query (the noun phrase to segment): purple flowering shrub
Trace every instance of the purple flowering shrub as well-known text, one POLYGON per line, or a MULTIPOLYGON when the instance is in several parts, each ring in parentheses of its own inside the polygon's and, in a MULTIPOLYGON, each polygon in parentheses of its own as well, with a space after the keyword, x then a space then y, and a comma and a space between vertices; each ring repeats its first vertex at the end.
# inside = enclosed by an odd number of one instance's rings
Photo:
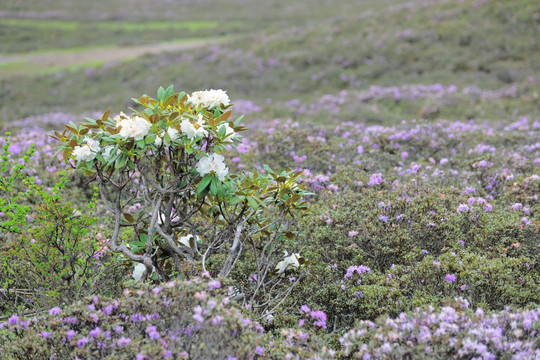
POLYGON ((262 159, 272 165, 293 161, 304 174, 303 180, 316 195, 310 197, 311 211, 298 220, 299 230, 308 236, 298 238, 300 249, 310 260, 309 275, 293 293, 287 309, 276 317, 276 322, 289 327, 302 318, 294 313, 294 299, 301 299, 311 307, 323 310, 327 315, 327 326, 335 334, 350 328, 357 319, 373 320, 380 316, 397 316, 400 312, 431 304, 436 307, 456 296, 466 296, 474 307, 480 306, 487 310, 500 310, 507 306, 533 308, 540 300, 535 289, 540 286, 539 266, 540 234, 537 217, 539 184, 537 172, 540 155, 536 142, 529 134, 538 132, 539 124, 528 119, 515 126, 497 127, 483 124, 452 122, 411 122, 390 126, 371 126, 361 123, 342 123, 332 128, 286 121, 270 123, 270 136, 250 138, 244 141, 245 151, 237 164, 247 166, 262 159), (370 268, 370 272, 349 273, 349 269, 362 266, 370 268))
POLYGON ((430 359, 441 358, 464 359, 535 359, 540 357, 540 309, 532 310, 506 310, 490 314, 485 313, 481 308, 472 311, 467 300, 460 298, 451 306, 446 306, 437 312, 432 306, 417 309, 407 313, 402 313, 396 318, 382 317, 375 322, 369 321, 359 321, 354 328, 344 334, 340 341, 344 352, 349 358, 362 359, 430 359))
POLYGON ((101 297, 88 298, 69 307, 54 307, 45 314, 33 317, 20 317, 14 314, 0 324, 0 357, 5 358, 108 359, 210 359, 250 359, 265 352, 263 329, 258 323, 244 316, 218 281, 209 281, 199 278, 186 281, 174 281, 155 286, 136 284, 123 291, 123 296, 116 299, 101 297))

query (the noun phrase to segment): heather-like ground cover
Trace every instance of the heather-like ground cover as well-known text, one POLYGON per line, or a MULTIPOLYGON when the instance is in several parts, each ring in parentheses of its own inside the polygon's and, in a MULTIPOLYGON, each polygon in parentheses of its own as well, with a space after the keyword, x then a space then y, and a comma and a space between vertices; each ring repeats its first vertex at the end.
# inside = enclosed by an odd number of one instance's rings
MULTIPOLYGON (((309 11, 298 3, 276 1, 266 7, 237 0, 218 5, 166 2, 138 3, 126 12, 126 1, 94 1, 87 10, 97 21, 126 23, 125 33, 140 31, 127 23, 181 20, 214 21, 230 25, 242 38, 218 45, 183 52, 146 56, 133 61, 47 75, 5 76, 0 80, 4 130, 13 132, 2 141, 0 220, 1 229, 0 350, 7 358, 102 358, 151 359, 165 358, 378 359, 531 359, 540 358, 540 223, 538 198, 540 189, 539 45, 540 7, 533 1, 393 1, 359 4, 318 1, 309 11), (129 99, 145 93, 154 97, 158 86, 171 84, 189 94, 197 89, 224 88, 231 98, 234 119, 245 113, 242 121, 249 129, 224 158, 230 174, 248 177, 253 199, 258 186, 253 171, 269 177, 268 169, 290 168, 301 173, 299 181, 307 192, 308 208, 268 232, 274 248, 263 264, 257 254, 266 250, 258 237, 243 252, 226 278, 218 278, 234 236, 209 262, 200 257, 184 262, 174 276, 167 267, 147 283, 133 281, 135 263, 110 251, 114 225, 113 213, 99 198, 96 181, 78 171, 67 171, 57 141, 46 135, 69 121, 79 122, 86 116, 99 120, 108 107, 112 117, 131 106, 142 110, 129 99), (298 254, 308 262, 277 271, 290 254, 298 254), (264 264, 276 272, 261 273, 264 264)), ((15 1, 0 14, 7 18, 39 18, 55 29, 83 20, 77 5, 52 0, 45 12, 41 3, 15 1)), ((127 230, 119 239, 133 249, 140 245, 140 236, 127 230)), ((210 36, 220 35, 216 27, 208 27, 189 30, 210 36)), ((37 27, 21 20, 0 25, 37 27)), ((149 26, 144 30, 161 37, 162 28, 149 26)), ((277 212, 268 212, 270 221, 285 221, 277 212)), ((16 53, 30 45, 13 41, 16 53)), ((246 209, 263 209, 245 198, 246 209)), ((217 201, 213 191, 208 201, 217 201)))

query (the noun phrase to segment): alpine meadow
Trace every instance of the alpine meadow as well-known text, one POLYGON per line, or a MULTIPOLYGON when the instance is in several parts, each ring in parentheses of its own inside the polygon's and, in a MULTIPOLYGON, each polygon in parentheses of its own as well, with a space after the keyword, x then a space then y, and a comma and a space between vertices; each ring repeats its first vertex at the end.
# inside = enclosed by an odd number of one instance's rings
POLYGON ((540 3, 536 0, 266 0, 92 0, 2 0, 0 18, 0 360, 126 360, 387 359, 540 360, 540 3))

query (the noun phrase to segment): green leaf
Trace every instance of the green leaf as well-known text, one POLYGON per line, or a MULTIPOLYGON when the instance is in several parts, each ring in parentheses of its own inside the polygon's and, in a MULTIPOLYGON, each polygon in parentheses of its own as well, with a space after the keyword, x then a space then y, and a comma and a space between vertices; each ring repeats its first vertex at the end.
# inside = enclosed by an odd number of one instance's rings
POLYGON ((140 139, 142 140, 138 140, 135 142, 138 148, 139 147, 140 149, 144 149, 144 148, 146 144, 144 139, 140 139))
POLYGON ((204 176, 199 183, 197 189, 197 195, 200 195, 207 187, 211 182, 213 178, 213 176, 209 174, 208 174, 204 176))
POLYGON ((246 198, 243 196, 236 196, 232 197, 229 201, 229 205, 234 205, 244 200, 246 198))
POLYGON ((241 116, 237 118, 234 122, 235 127, 237 127, 240 123, 244 116, 245 115, 241 115, 241 116))
POLYGON ((158 100, 162 100, 163 97, 165 93, 165 91, 163 87, 160 87, 157 92, 157 98, 158 100))
POLYGON ((154 133, 152 134, 151 134, 145 137, 144 142, 145 140, 145 144, 150 144, 154 143, 155 140, 157 135, 154 133))
POLYGON ((218 194, 220 186, 219 181, 220 180, 213 176, 212 175, 212 180, 210 184, 210 192, 214 198, 218 194))
POLYGON ((126 163, 128 158, 127 155, 122 153, 122 154, 118 155, 120 156, 116 159, 115 168, 116 169, 120 169, 124 167, 126 163))
POLYGON ((254 198, 249 196, 247 197, 246 198, 246 199, 248 203, 253 210, 256 210, 258 206, 258 205, 254 198))
POLYGON ((224 138, 226 134, 226 127, 223 125, 222 124, 219 128, 218 132, 218 136, 220 139, 224 139, 224 138))

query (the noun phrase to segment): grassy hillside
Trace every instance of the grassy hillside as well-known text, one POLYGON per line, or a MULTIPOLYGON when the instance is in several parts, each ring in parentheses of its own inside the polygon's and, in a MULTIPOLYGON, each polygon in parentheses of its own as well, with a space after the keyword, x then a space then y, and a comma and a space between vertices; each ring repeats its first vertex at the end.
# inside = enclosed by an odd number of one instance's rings
MULTIPOLYGON (((397 120, 402 116, 422 117, 424 113, 435 113, 439 116, 496 118, 504 114, 537 112, 534 93, 538 91, 537 73, 540 67, 540 51, 538 43, 539 5, 534 1, 477 1, 467 0, 458 7, 450 1, 418 1, 390 5, 378 2, 377 8, 356 9, 353 5, 347 13, 334 8, 323 20, 317 11, 311 21, 298 9, 299 20, 292 25, 287 19, 289 12, 278 12, 282 23, 279 28, 262 26, 225 45, 147 57, 120 64, 110 64, 87 71, 59 71, 56 75, 3 77, 0 84, 4 90, 1 96, 2 112, 6 117, 15 118, 43 112, 62 111, 78 113, 94 109, 120 106, 129 93, 142 91, 166 83, 173 83, 187 90, 226 87, 235 98, 249 99, 268 109, 272 115, 283 116, 291 115, 281 101, 298 99, 307 106, 327 93, 339 98, 341 90, 348 90, 353 97, 373 86, 388 87, 414 84, 456 86, 462 96, 447 103, 429 99, 412 106, 375 101, 374 109, 363 116, 374 121, 397 120), (468 98, 462 91, 466 88, 475 93, 510 93, 512 101, 482 108, 467 106, 468 98), (267 99, 273 99, 274 105, 266 107, 267 99), (24 106, 30 100, 33 106, 24 106)), ((255 7, 253 20, 263 14, 265 9, 255 7)), ((351 109, 353 113, 368 110, 351 109)))

